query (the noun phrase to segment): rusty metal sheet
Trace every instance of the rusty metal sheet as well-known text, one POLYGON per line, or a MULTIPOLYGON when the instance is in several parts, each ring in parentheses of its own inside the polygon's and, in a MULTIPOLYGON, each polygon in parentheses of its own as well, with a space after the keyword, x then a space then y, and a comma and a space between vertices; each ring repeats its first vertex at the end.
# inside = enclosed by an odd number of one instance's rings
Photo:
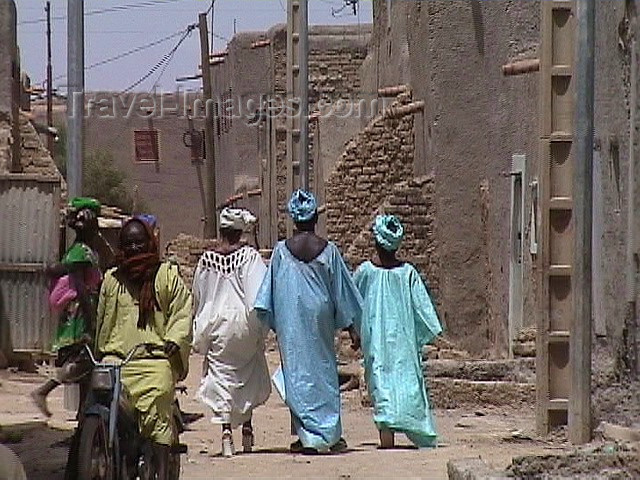
MULTIPOLYGON (((60 192, 60 182, 28 175, 20 176, 0 176, 0 327, 5 337, 7 333, 13 351, 31 351, 38 352, 47 351, 50 346, 55 322, 50 316, 47 301, 47 280, 44 275, 43 268, 46 264, 54 262, 59 259, 60 192)), ((6 342, 7 338, 2 338, 1 342, 6 342)), ((3 343, 4 348, 9 346, 3 343)))

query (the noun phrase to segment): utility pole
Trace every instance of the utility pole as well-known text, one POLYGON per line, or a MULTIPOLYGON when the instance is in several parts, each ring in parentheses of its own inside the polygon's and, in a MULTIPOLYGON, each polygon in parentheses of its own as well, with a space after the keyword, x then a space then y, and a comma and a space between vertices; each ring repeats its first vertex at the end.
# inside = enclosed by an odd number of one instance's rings
MULTIPOLYGON (((287 116, 287 138, 286 142, 287 160, 287 190, 290 195, 297 188, 308 190, 309 186, 308 181, 308 0, 288 0, 287 7, 287 73, 286 77, 287 95, 287 107, 294 107, 294 113, 287 116)), ((287 222, 287 234, 291 235, 292 229, 291 222, 287 222)))
POLYGON ((581 444, 591 440, 591 370, 592 274, 592 193, 594 118, 594 67, 595 45, 595 0, 576 0, 577 32, 575 90, 576 108, 576 157, 574 175, 575 227, 574 272, 574 322, 570 348, 570 363, 572 367, 571 396, 568 415, 569 438, 573 444, 581 444))
POLYGON ((67 151, 67 175, 68 195, 70 199, 82 194, 82 165, 84 150, 84 24, 84 0, 68 0, 68 55, 67 76, 68 80, 67 95, 67 122, 68 128, 67 151))
POLYGON ((300 33, 298 46, 299 50, 299 63, 300 73, 299 80, 300 84, 299 88, 300 100, 300 141, 298 147, 300 151, 299 155, 300 165, 300 185, 302 189, 309 190, 309 166, 308 162, 309 152, 309 113, 308 90, 308 55, 309 49, 308 26, 308 0, 298 0, 300 7, 300 15, 299 19, 300 25, 300 33))
POLYGON ((207 193, 205 219, 204 232, 206 238, 215 238, 217 234, 216 191, 216 181, 213 120, 214 113, 209 104, 213 101, 210 60, 209 43, 207 21, 207 16, 204 12, 199 15, 199 23, 201 50, 201 65, 203 85, 203 91, 205 110, 205 116, 206 170, 207 185, 206 192, 207 193))
MULTIPOLYGON (((45 8, 47 23, 47 69, 46 73, 47 79, 47 89, 46 93, 47 97, 47 125, 50 130, 53 125, 53 112, 52 95, 53 91, 52 80, 52 58, 51 35, 51 2, 47 0, 45 8)), ((54 145, 54 139, 50 132, 47 134, 47 143, 49 152, 53 155, 54 145)))
POLYGON ((215 44, 216 46, 215 37, 215 30, 214 25, 215 27, 214 21, 215 15, 213 11, 213 7, 215 6, 216 0, 211 0, 211 51, 215 53, 216 49, 215 44))

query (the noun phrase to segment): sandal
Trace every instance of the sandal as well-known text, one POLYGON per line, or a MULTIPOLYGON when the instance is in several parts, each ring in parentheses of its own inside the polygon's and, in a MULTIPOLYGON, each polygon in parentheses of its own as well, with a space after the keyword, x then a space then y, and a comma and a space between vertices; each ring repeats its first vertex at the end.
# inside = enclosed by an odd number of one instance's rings
POLYGON ((290 452, 295 454, 300 453, 302 453, 304 449, 302 442, 298 439, 298 440, 290 444, 290 452))
POLYGON ((224 430, 222 437, 222 457, 231 457, 235 454, 235 450, 233 440, 232 432, 228 430, 224 430))
POLYGON ((244 453, 251 453, 255 441, 252 426, 243 426, 242 431, 242 444, 244 453))
POLYGON ((317 449, 309 447, 304 447, 301 441, 297 440, 290 445, 290 452, 294 454, 314 455, 318 455, 320 453, 317 449))
POLYGON ((341 437, 334 445, 330 447, 330 452, 333 453, 340 453, 344 452, 349 448, 345 439, 341 437))

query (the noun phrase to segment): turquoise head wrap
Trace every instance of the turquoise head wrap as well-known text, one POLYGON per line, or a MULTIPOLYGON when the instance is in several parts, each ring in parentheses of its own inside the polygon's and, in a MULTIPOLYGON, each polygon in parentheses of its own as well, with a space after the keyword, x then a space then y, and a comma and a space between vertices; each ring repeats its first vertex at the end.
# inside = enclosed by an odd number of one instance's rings
POLYGON ((298 189, 293 193, 288 205, 288 210, 294 222, 299 223, 307 222, 313 219, 317 212, 317 204, 314 195, 310 192, 298 189))
POLYGON ((404 235, 403 227, 398 218, 393 215, 378 215, 375 220, 373 231, 376 242, 385 250, 391 252, 398 250, 404 235))

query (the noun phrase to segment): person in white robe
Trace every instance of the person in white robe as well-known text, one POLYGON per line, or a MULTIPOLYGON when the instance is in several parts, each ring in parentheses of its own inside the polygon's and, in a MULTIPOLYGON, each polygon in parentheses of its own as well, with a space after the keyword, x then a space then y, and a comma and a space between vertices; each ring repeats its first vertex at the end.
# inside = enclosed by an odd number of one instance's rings
POLYGON ((195 309, 194 332, 194 350, 204 355, 203 376, 197 397, 212 410, 212 423, 222 424, 222 456, 231 456, 235 453, 232 430, 242 424, 242 444, 244 452, 250 452, 254 443, 252 413, 255 408, 266 402, 272 390, 265 354, 264 341, 268 330, 258 319, 252 307, 266 271, 265 263, 256 249, 241 242, 242 232, 257 219, 249 212, 242 209, 225 208, 220 215, 220 242, 213 250, 205 252, 201 257, 194 275, 193 292, 195 309))

